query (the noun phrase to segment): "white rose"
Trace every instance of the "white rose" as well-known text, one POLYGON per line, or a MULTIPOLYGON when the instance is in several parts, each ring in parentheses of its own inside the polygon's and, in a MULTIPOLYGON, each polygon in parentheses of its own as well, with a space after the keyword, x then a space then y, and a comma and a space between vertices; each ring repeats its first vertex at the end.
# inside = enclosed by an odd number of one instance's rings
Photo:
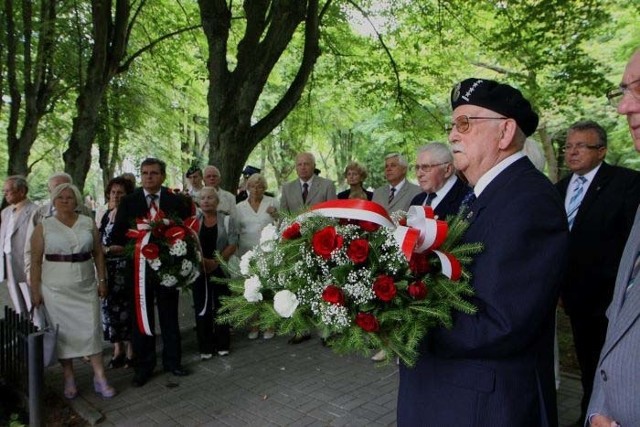
POLYGON ((299 303, 298 299, 294 293, 288 290, 283 290, 276 293, 274 297, 274 308, 277 313, 282 317, 288 318, 292 316, 296 309, 299 303))
POLYGON ((257 302, 262 300, 263 298, 262 294, 260 293, 261 285, 259 278, 256 276, 251 276, 245 280, 244 285, 244 295, 245 299, 249 302, 257 302))
POLYGON ((239 265, 240 271, 242 275, 247 276, 249 273, 249 267, 250 261, 254 254, 253 250, 249 250, 241 257, 239 265))

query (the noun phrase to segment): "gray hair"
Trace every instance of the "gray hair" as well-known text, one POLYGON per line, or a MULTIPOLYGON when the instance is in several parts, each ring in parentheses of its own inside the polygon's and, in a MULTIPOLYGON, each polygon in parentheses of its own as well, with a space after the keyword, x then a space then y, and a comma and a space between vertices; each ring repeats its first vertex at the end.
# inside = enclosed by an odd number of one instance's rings
POLYGON ((425 152, 431 154, 432 160, 433 161, 441 163, 453 163, 453 155, 450 146, 446 144, 438 142, 430 142, 418 148, 418 154, 425 153, 425 152))
POLYGON ((71 176, 67 173, 63 172, 59 172, 52 174, 48 179, 48 186, 49 192, 53 192, 54 188, 51 187, 52 183, 55 181, 61 180, 66 182, 67 183, 72 184, 73 180, 71 176))
POLYGON ((219 175, 221 175, 220 169, 215 166, 211 165, 206 165, 203 171, 203 175, 207 173, 207 170, 214 170, 219 175))
POLYGON ((582 121, 579 121, 571 125, 566 133, 568 134, 575 131, 591 131, 595 132, 598 138, 598 144, 606 148, 608 144, 607 132, 601 125, 594 121, 590 120, 586 120, 582 121))
POLYGON ((398 161, 399 165, 405 167, 403 168, 408 168, 408 162, 405 156, 399 153, 391 153, 387 155, 384 157, 385 161, 392 158, 398 158, 398 161))
POLYGON ((263 185, 266 190, 267 186, 267 182, 265 178, 260 174, 258 173, 254 173, 256 174, 252 174, 247 180, 246 183, 247 187, 259 183, 263 185))
POLYGON ((83 200, 80 192, 78 188, 74 185, 70 183, 64 183, 55 187, 52 192, 51 197, 51 202, 53 205, 53 201, 60 196, 61 192, 67 189, 73 190, 74 197, 76 201, 76 208, 82 205, 83 200))
POLYGON ((23 191, 25 195, 27 194, 29 189, 27 181, 24 176, 20 175, 14 175, 7 177, 7 178, 5 182, 11 182, 12 184, 13 189, 17 191, 23 191))
POLYGON ((209 193, 213 196, 216 201, 216 203, 219 203, 220 199, 217 190, 213 187, 209 186, 205 186, 200 189, 200 190, 199 194, 202 199, 203 194, 205 193, 209 193))
POLYGON ((313 154, 309 152, 300 152, 302 153, 298 153, 295 160, 297 164, 298 159, 303 156, 308 157, 310 158, 314 166, 316 165, 316 160, 314 154, 313 154))

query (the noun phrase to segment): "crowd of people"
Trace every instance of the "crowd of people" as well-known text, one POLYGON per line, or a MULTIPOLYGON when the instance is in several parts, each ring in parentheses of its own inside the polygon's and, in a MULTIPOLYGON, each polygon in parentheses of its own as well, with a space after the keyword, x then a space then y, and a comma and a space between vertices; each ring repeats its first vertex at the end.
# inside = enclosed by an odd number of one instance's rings
MULTIPOLYGON (((129 240, 126 232, 137 219, 164 214, 184 220, 195 215, 202 258, 202 274, 195 280, 192 291, 200 360, 230 354, 230 327, 216 323, 221 297, 230 290, 217 279, 226 277, 219 260, 229 261, 256 247, 265 226, 276 223, 283 213, 299 213, 314 204, 338 198, 372 200, 391 213, 415 206, 431 206, 438 217, 445 218, 463 210, 470 224, 463 241, 483 243, 484 249, 469 267, 476 314, 455 313, 453 328, 435 328, 421 344, 419 361, 413 370, 400 365, 398 425, 476 425, 555 426, 557 422, 554 370, 554 335, 557 301, 570 318, 583 383, 582 415, 575 425, 610 426, 640 425, 640 287, 634 285, 640 266, 640 173, 606 163, 607 131, 595 121, 581 120, 568 128, 563 155, 570 174, 554 186, 545 175, 527 138, 537 130, 539 115, 519 90, 494 80, 471 78, 456 84, 451 92, 452 121, 448 144, 432 142, 417 149, 414 167, 418 186, 407 179, 409 160, 401 153, 389 153, 384 160, 385 184, 370 191, 365 184, 367 169, 354 161, 343 170, 347 189, 337 194, 334 182, 319 175, 313 153, 301 152, 295 158, 296 179, 282 185, 278 201, 267 189, 267 182, 258 167, 246 166, 242 190, 235 195, 221 188, 221 172, 215 165, 188 169, 188 197, 165 188, 166 163, 151 157, 141 162, 139 187, 131 174, 110 179, 106 187, 107 207, 92 217, 68 174, 56 173, 49 178, 50 203, 40 207, 28 199, 28 184, 23 176, 9 176, 3 185, 7 207, 1 212, 2 279, 6 279, 13 306, 19 314, 38 308, 34 321, 41 325, 43 316, 60 327, 57 348, 64 375, 64 396, 72 400, 78 393, 73 367, 74 358, 86 357, 94 370, 93 390, 106 399, 117 393, 107 382, 102 355, 103 339, 114 344, 108 368, 134 368, 133 386, 144 386, 156 368, 155 315, 144 316, 157 308, 163 345, 161 360, 164 371, 177 376, 190 375, 183 363, 178 311, 179 289, 161 285, 158 273, 145 264, 138 265, 124 253, 129 240)), ((640 152, 640 51, 633 53, 619 87, 606 94, 614 107, 627 118, 636 149, 640 152)), ((296 335, 288 341, 294 345, 310 337, 296 335)), ((261 331, 252 327, 248 336, 255 340, 261 331)), ((274 330, 262 331, 266 340, 274 336, 274 330)), ((381 361, 386 355, 378 353, 372 359, 381 361)))

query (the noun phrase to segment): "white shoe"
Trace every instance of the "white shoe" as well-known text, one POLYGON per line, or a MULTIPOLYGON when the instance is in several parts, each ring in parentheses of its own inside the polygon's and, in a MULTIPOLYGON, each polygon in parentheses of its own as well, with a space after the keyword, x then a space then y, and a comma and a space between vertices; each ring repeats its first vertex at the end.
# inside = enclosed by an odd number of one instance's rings
POLYGON ((386 352, 385 350, 381 350, 374 355, 371 358, 372 361, 378 362, 382 361, 386 359, 386 352))
POLYGON ((218 356, 222 356, 221 357, 229 355, 229 351, 223 350, 224 351, 219 351, 217 352, 218 356))
POLYGON ((208 353, 204 354, 200 354, 200 357, 201 361, 205 361, 210 359, 214 356, 212 354, 208 353))
POLYGON ((267 340, 271 339, 275 336, 275 332, 270 330, 268 330, 263 333, 263 339, 267 340))
POLYGON ((259 335, 259 331, 255 330, 257 331, 250 331, 249 335, 248 333, 248 337, 250 340, 254 340, 257 339, 259 335))

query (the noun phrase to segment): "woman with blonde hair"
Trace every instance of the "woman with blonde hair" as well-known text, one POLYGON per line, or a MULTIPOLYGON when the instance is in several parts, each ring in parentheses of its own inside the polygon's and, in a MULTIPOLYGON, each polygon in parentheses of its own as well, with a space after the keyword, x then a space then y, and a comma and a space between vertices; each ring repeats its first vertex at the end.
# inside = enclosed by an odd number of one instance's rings
POLYGON ((105 263, 98 229, 90 217, 76 213, 76 208, 82 204, 82 198, 76 186, 65 183, 54 188, 51 198, 55 214, 42 220, 35 228, 31 238, 31 281, 32 299, 34 306, 45 305, 50 322, 59 326, 56 350, 63 369, 64 383, 64 397, 74 399, 78 394, 73 367, 73 358, 89 356, 94 374, 93 383, 95 392, 105 398, 113 397, 117 392, 107 383, 102 358, 102 334, 99 298, 104 298, 107 294, 105 263))
POLYGON ((363 166, 356 162, 351 162, 346 167, 344 173, 346 180, 350 187, 349 189, 342 192, 337 195, 337 199, 358 199, 371 200, 373 195, 372 192, 365 190, 363 183, 367 176, 366 170, 363 166))

